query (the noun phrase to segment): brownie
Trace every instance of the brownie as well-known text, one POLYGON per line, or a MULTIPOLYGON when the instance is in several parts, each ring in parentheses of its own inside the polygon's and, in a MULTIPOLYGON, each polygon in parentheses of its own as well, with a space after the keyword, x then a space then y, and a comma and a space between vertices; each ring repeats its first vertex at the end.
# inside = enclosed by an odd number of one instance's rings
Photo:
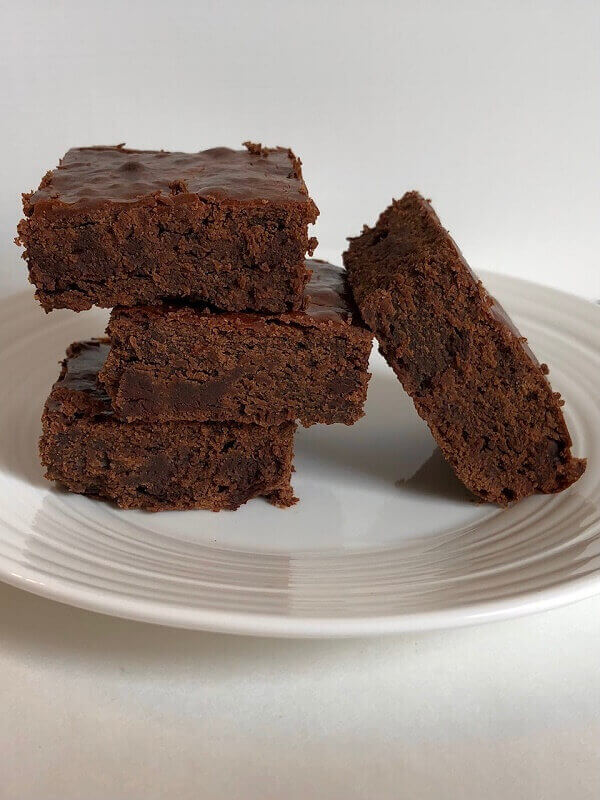
POLYGON ((300 308, 308 276, 304 261, 307 250, 311 253, 317 241, 308 237, 308 224, 315 222, 319 211, 308 195, 302 176, 301 162, 290 150, 247 143, 243 152, 221 147, 193 154, 173 152, 128 150, 122 146, 69 149, 57 168, 45 175, 37 191, 23 196, 25 218, 19 223, 17 243, 24 245, 30 280, 37 288, 36 296, 46 311, 61 307, 78 311, 97 306, 152 304, 175 298, 205 302, 227 311, 249 310, 279 313, 300 308))
POLYGON ((72 344, 59 376, 46 403, 42 418, 43 432, 40 442, 40 455, 48 479, 60 481, 71 491, 109 498, 123 508, 137 508, 151 511, 201 508, 214 510, 235 509, 253 497, 264 495, 274 504, 286 507, 296 501, 290 485, 295 425, 292 421, 268 428, 230 423, 123 423, 115 417, 108 398, 96 380, 109 348, 105 339, 72 344))
POLYGON ((430 428, 441 449, 463 483, 480 498, 503 506, 536 492, 551 493, 565 489, 583 474, 586 462, 571 455, 571 441, 561 409, 563 402, 547 381, 547 366, 539 363, 500 305, 486 292, 428 202, 416 192, 409 192, 384 211, 373 228, 365 227, 361 235, 352 239, 344 258, 354 296, 365 322, 375 333, 382 352, 430 428))
POLYGON ((126 420, 175 420, 218 421, 222 420, 273 425, 298 419, 305 425, 317 423, 353 423, 362 416, 369 377, 368 364, 373 334, 362 325, 347 292, 345 270, 316 260, 306 262, 312 273, 306 292, 306 310, 275 316, 240 313, 213 313, 210 309, 173 306, 114 308, 107 331, 112 346, 100 376, 117 414, 126 420))

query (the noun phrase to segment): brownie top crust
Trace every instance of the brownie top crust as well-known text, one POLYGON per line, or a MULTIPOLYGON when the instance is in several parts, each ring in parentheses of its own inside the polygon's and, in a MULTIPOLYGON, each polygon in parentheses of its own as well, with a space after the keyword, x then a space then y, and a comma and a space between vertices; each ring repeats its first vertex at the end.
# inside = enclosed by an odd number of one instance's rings
POLYGON ((356 319, 358 314, 348 288, 345 270, 322 260, 310 259, 305 261, 307 267, 311 272, 311 276, 305 290, 305 296, 306 304, 304 313, 318 321, 331 320, 331 321, 351 323, 356 319))
POLYGON ((94 339, 81 342, 71 346, 67 354, 64 374, 61 378, 61 384, 64 388, 74 391, 80 391, 93 392, 99 396, 105 396, 97 384, 97 376, 107 357, 110 347, 109 339, 94 339))
POLYGON ((230 201, 237 204, 262 202, 286 206, 305 207, 308 221, 315 221, 319 211, 309 196, 302 177, 301 162, 289 148, 265 148, 259 144, 245 143, 245 151, 219 147, 196 153, 133 150, 120 145, 73 148, 68 151, 57 168, 46 174, 38 190, 26 197, 25 212, 29 217, 37 207, 64 206, 80 210, 107 204, 133 204, 151 196, 171 202, 175 196, 193 196, 220 201, 230 201))
POLYGON ((65 401, 69 402, 71 393, 76 393, 78 397, 78 405, 104 417, 113 415, 110 399, 97 379, 100 370, 106 361, 110 348, 110 343, 107 339, 93 339, 72 344, 67 351, 66 357, 63 361, 61 373, 53 388, 47 403, 48 410, 56 410, 61 408, 65 401))

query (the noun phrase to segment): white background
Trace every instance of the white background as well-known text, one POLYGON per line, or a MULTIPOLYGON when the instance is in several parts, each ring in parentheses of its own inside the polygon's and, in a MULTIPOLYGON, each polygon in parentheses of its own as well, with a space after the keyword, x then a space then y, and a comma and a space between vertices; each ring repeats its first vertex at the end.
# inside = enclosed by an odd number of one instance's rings
POLYGON ((415 187, 430 198, 475 268, 495 269, 591 296, 600 296, 600 96, 600 4, 595 0, 466 0, 325 1, 321 0, 191 1, 170 0, 3 2, 4 12, 0 27, 2 183, 0 244, 4 269, 13 271, 15 286, 25 280, 11 240, 19 213, 19 193, 33 188, 69 146, 126 142, 132 147, 195 150, 218 145, 239 146, 245 139, 292 146, 304 161, 307 184, 321 211, 317 234, 324 249, 339 257, 347 236, 357 234, 365 222, 372 222, 393 197, 415 187))
MULTIPOLYGON (((600 297, 600 56, 600 2, 405 2, 166 2, 19 2, 0 3, 0 160, 0 287, 4 294, 26 288, 26 268, 12 242, 21 192, 32 188, 70 145, 125 142, 135 147, 195 150, 218 145, 238 146, 245 139, 292 146, 303 159, 307 184, 322 213, 316 230, 323 253, 337 260, 346 240, 405 190, 416 187, 429 196, 474 267, 504 271, 591 297, 600 297)), ((180 632, 113 620, 69 609, 0 585, 0 798, 84 798, 376 798, 598 798, 600 785, 600 601, 594 600, 536 617, 469 630, 385 640, 345 642, 276 642, 180 632)))

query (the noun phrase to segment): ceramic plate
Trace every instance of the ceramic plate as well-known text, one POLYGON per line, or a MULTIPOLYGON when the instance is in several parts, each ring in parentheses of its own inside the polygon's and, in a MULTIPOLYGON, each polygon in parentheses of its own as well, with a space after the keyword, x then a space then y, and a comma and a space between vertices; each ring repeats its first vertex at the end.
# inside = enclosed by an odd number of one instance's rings
POLYGON ((588 471, 578 483, 558 496, 534 496, 507 510, 474 503, 452 474, 392 372, 374 351, 366 416, 356 426, 315 426, 297 433, 294 487, 302 502, 290 510, 278 510, 259 498, 236 512, 187 511, 155 514, 120 510, 105 502, 67 493, 45 481, 36 456, 41 408, 69 342, 102 333, 108 315, 99 309, 84 313, 54 312, 46 317, 28 292, 0 302, 1 359, 0 488, 0 579, 56 600, 108 614, 176 626, 261 635, 300 636, 344 636, 433 629, 498 619, 564 604, 600 592, 600 308, 557 291, 503 276, 485 275, 486 284, 512 314, 540 358, 550 364, 552 383, 564 396, 576 454, 588 456, 588 471))

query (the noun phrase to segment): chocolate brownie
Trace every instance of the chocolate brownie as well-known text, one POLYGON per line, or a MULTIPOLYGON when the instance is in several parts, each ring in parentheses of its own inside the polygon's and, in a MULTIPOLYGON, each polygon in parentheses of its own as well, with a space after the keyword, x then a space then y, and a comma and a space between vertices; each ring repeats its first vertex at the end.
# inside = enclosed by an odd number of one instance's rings
POLYGON ((74 344, 70 347, 60 375, 46 403, 43 415, 43 434, 40 441, 40 454, 48 479, 60 481, 73 492, 97 495, 114 500, 121 508, 138 508, 152 511, 200 508, 215 510, 236 508, 251 498, 264 495, 275 505, 287 506, 295 502, 290 483, 295 425, 289 422, 269 428, 231 423, 123 423, 114 416, 109 400, 97 382, 97 375, 109 349, 105 339, 74 344))
POLYGON ((173 152, 128 150, 122 146, 69 149, 57 168, 45 175, 37 191, 23 196, 25 217, 19 225, 17 243, 24 245, 30 280, 37 288, 36 296, 46 311, 65 307, 77 311, 96 306, 151 304, 174 298, 205 302, 227 311, 251 310, 278 313, 300 308, 308 275, 303 261, 307 250, 311 253, 317 241, 308 237, 308 224, 315 222, 319 211, 308 195, 302 176, 300 160, 289 150, 246 143, 246 150, 238 151, 221 147, 193 154, 173 152))
POLYGON ((344 258, 355 299, 365 321, 377 337, 382 352, 413 399, 418 413, 426 420, 441 449, 463 483, 483 500, 505 505, 536 492, 551 493, 565 489, 583 474, 586 461, 571 456, 571 440, 561 410, 563 402, 548 384, 546 365, 540 365, 515 326, 471 271, 458 248, 427 201, 416 192, 409 192, 383 212, 374 228, 365 227, 361 235, 352 239, 344 258))
POLYGON ((224 420, 271 425, 298 419, 305 425, 342 422, 350 425, 362 416, 369 376, 368 362, 373 336, 359 321, 347 292, 345 270, 315 259, 306 263, 312 273, 306 292, 306 310, 275 316, 248 314, 213 313, 207 308, 165 306, 113 309, 107 331, 112 347, 100 375, 116 412, 125 420, 180 420, 213 421, 224 420))

